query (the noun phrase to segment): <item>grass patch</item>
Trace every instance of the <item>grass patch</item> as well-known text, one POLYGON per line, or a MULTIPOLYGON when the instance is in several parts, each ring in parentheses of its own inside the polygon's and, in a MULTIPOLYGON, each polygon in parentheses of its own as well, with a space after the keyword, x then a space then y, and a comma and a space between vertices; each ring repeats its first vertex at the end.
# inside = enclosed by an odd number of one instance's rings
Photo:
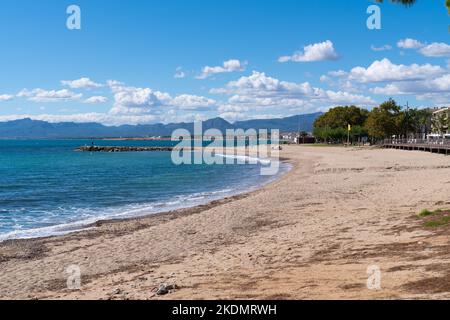
POLYGON ((427 210, 429 209, 425 209, 423 210, 419 213, 420 218, 421 217, 427 217, 433 215, 438 215, 443 213, 444 211, 440 209, 433 211, 427 210))
POLYGON ((421 211, 419 215, 421 217, 425 217, 430 216, 434 214, 435 213, 426 209, 425 209, 421 211))
POLYGON ((427 228, 436 228, 444 225, 445 224, 441 221, 431 221, 427 222, 423 225, 427 228))
POLYGON ((424 225, 426 228, 436 228, 444 226, 450 224, 450 210, 443 210, 439 209, 434 211, 431 211, 427 209, 423 209, 419 214, 420 217, 425 218, 426 218, 426 222, 425 220, 424 225))

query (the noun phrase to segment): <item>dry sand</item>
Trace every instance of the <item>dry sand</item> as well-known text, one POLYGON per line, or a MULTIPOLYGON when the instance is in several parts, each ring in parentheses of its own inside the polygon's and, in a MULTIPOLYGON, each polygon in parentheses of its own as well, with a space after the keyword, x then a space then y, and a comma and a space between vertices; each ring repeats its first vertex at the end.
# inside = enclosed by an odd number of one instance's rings
POLYGON ((252 193, 223 200, 195 208, 140 219, 99 223, 97 228, 60 237, 0 243, 0 299, 189 299, 376 299, 450 298, 450 227, 431 229, 423 227, 423 220, 416 215, 422 209, 450 209, 450 158, 429 153, 390 150, 290 146, 280 154, 294 165, 294 169, 280 180, 252 193), (81 291, 67 290, 65 269, 71 265, 81 266, 81 291), (381 269, 381 290, 367 290, 367 268, 374 265, 381 269), (162 297, 155 296, 152 290, 162 283, 176 283, 178 289, 162 297))

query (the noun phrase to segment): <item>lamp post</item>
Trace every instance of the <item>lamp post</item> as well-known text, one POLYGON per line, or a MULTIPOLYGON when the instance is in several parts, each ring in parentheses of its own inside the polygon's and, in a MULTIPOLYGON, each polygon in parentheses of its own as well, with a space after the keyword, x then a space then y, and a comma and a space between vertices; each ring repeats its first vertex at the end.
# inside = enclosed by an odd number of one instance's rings
POLYGON ((406 139, 408 142, 408 137, 409 121, 409 103, 407 100, 406 109, 405 118, 406 126, 405 131, 406 139))
POLYGON ((348 124, 348 138, 347 143, 348 147, 350 144, 350 133, 352 128, 350 124, 348 124))

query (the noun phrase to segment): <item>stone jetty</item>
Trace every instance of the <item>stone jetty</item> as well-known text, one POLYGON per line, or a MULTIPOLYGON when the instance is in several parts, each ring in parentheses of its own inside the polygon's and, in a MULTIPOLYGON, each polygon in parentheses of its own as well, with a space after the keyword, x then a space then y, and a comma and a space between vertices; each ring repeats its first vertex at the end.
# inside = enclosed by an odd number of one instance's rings
POLYGON ((175 150, 177 148, 171 147, 148 147, 128 146, 83 146, 76 149, 75 151, 82 152, 103 152, 108 153, 129 152, 170 152, 175 150))

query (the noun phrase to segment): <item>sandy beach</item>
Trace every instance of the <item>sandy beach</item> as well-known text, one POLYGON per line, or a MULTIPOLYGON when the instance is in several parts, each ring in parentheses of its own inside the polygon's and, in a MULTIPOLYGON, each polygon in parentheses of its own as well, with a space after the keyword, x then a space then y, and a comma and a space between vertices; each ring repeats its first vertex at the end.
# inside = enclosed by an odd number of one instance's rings
POLYGON ((430 299, 450 298, 450 227, 427 228, 418 214, 422 209, 450 209, 450 162, 448 157, 424 152, 372 149, 287 146, 280 155, 293 165, 293 169, 279 180, 251 193, 213 202, 207 205, 138 219, 103 222, 88 230, 64 236, 42 239, 9 241, 0 244, 0 299, 7 299, 430 299), (81 290, 68 290, 66 268, 75 264, 81 268, 81 290), (375 265, 381 272, 381 289, 367 289, 368 269, 375 265), (164 296, 156 296, 153 289, 164 283, 176 284, 177 289, 164 296))

